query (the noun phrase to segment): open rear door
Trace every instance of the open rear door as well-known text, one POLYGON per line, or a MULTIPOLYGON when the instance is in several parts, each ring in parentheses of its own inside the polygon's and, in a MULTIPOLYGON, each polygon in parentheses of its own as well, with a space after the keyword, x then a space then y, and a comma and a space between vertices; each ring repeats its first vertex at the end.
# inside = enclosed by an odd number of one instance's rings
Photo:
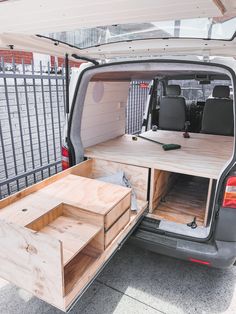
POLYGON ((235 27, 236 5, 234 0, 186 0, 181 2, 181 6, 171 0, 154 0, 148 1, 140 0, 137 6, 136 1, 113 1, 112 6, 109 1, 91 1, 83 2, 74 0, 68 1, 46 1, 42 0, 35 3, 29 0, 9 1, 0 2, 0 16, 2 23, 0 37, 0 48, 38 52, 63 57, 68 53, 70 59, 76 58, 81 60, 106 61, 125 58, 133 59, 138 57, 151 58, 170 55, 225 56, 235 57, 235 27))

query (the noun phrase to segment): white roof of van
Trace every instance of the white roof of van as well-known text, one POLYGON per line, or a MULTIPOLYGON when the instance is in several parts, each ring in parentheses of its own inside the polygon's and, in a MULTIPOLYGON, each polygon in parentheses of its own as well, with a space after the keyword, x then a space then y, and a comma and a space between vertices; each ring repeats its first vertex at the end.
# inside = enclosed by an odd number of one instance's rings
POLYGON ((79 0, 7 0, 0 3, 0 18, 1 22, 0 33, 7 32, 35 34, 46 32, 53 32, 73 30, 85 27, 92 27, 104 25, 109 25, 129 23, 138 23, 154 21, 159 21, 203 17, 210 17, 221 16, 236 13, 236 0, 181 0, 179 1, 173 0, 79 0))
POLYGON ((13 48, 16 50, 27 50, 59 56, 64 56, 67 52, 71 58, 72 53, 84 57, 99 59, 105 59, 121 57, 138 57, 174 54, 196 54, 200 55, 204 54, 215 55, 232 56, 236 57, 236 38, 233 36, 230 41, 219 40, 191 39, 177 39, 172 36, 169 38, 150 38, 147 40, 126 40, 116 43, 107 43, 84 49, 80 49, 60 42, 36 36, 36 34, 44 34, 71 31, 105 25, 111 26, 123 24, 137 23, 153 23, 154 20, 157 26, 160 21, 180 20, 198 18, 206 18, 217 17, 218 21, 228 20, 236 15, 236 0, 183 0, 179 1, 173 0, 85 0, 39 0, 35 1, 29 0, 5 0, 0 2, 0 17, 1 21, 0 32, 0 49, 6 49, 13 48))

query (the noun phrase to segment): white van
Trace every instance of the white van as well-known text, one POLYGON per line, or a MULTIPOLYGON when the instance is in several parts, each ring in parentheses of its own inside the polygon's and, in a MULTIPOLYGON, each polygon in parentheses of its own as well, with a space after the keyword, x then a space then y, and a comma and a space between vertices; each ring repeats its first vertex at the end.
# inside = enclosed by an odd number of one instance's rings
MULTIPOLYGON (((56 34, 60 16, 50 23, 51 11, 47 11, 45 26, 25 13, 25 25, 19 26, 19 31, 25 31, 27 26, 33 25, 32 29, 43 30, 48 24, 55 31, 51 39, 43 32, 37 36, 6 34, 1 36, 2 44, 17 50, 25 46, 40 52, 53 52, 59 56, 67 52, 70 58, 89 61, 81 66, 73 93, 73 100, 70 107, 64 149, 64 163, 70 168, 58 174, 1 201, 0 276, 31 292, 38 297, 65 311, 69 310, 125 241, 129 239, 136 245, 171 256, 214 267, 227 268, 236 262, 236 188, 235 155, 236 43, 236 10, 234 1, 184 1, 185 8, 167 1, 150 1, 150 7, 146 2, 128 3, 125 12, 117 1, 113 8, 95 4, 92 10, 98 10, 107 26, 93 27, 99 24, 88 15, 82 21, 92 28, 79 31, 81 35, 96 33, 99 40, 93 47, 87 47, 85 42, 77 44, 70 34, 62 33, 67 43, 62 42, 61 33, 56 34), (131 80, 145 80, 152 81, 150 97, 144 116, 142 132, 137 134, 125 134, 125 110, 131 80), (187 99, 189 90, 197 89, 205 85, 206 94, 195 93, 195 99, 187 99)), ((69 19, 67 27, 72 30, 74 24, 81 26, 81 19, 78 23, 69 19)), ((14 20, 12 25, 3 26, 9 30, 17 29, 14 20)), ((70 14, 74 16, 74 9, 70 6, 70 14)), ((33 16, 40 14, 40 8, 33 16)))

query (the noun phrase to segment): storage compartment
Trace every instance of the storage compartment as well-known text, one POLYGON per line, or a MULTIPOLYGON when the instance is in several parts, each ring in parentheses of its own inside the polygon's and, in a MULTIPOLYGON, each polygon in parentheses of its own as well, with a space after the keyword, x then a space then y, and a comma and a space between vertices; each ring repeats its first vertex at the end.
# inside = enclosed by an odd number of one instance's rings
POLYGON ((0 202, 0 276, 62 310, 67 310, 73 302, 84 290, 104 264, 118 248, 121 242, 133 228, 143 214, 147 204, 146 202, 139 204, 140 210, 131 214, 130 206, 131 202, 131 189, 129 188, 89 178, 94 176, 92 168, 93 161, 89 160, 43 181, 5 199, 0 202))
MULTIPOLYGON (((99 255, 104 249, 104 230, 103 226, 91 221, 89 212, 62 203, 58 206, 30 223, 26 227, 39 233, 47 235, 58 240, 62 243, 62 248, 63 266, 65 266, 77 255, 92 251, 99 255)), ((97 220, 98 222, 100 217, 99 216, 97 220)))
POLYGON ((161 171, 154 169, 152 174, 151 205, 150 209, 151 217, 160 220, 165 220, 183 224, 189 224, 195 220, 198 227, 199 226, 207 226, 208 211, 212 186, 212 180, 206 178, 163 171, 161 171))
POLYGON ((86 177, 95 179, 106 176, 112 175, 122 170, 130 183, 132 188, 134 191, 138 200, 142 202, 147 202, 148 196, 149 168, 145 167, 141 167, 128 164, 120 163, 107 160, 103 159, 94 159, 90 159, 83 163, 78 166, 76 166, 71 170, 73 174, 86 177))

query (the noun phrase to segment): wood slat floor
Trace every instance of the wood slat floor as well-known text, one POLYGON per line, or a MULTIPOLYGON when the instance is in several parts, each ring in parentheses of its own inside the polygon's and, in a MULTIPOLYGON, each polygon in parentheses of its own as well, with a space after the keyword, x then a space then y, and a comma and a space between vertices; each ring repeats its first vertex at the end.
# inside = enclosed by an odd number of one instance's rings
POLYGON ((181 175, 178 179, 176 183, 170 191, 165 198, 153 212, 151 215, 154 218, 171 221, 184 224, 190 223, 196 216, 196 221, 198 226, 203 226, 205 214, 209 180, 201 177, 181 175))

